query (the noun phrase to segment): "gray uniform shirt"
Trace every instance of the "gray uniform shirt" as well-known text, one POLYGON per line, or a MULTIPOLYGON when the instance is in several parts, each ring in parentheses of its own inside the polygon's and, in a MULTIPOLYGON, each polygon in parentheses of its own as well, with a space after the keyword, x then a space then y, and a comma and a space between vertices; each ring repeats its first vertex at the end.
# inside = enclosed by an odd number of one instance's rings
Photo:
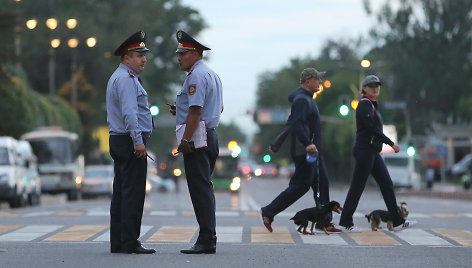
POLYGON ((207 128, 214 128, 218 126, 223 106, 223 90, 221 81, 218 75, 205 64, 202 60, 198 60, 193 66, 189 72, 181 90, 178 92, 176 102, 176 121, 177 125, 185 124, 190 106, 198 106, 203 108, 202 111, 201 120, 206 121, 207 128))
POLYGON ((106 97, 107 119, 110 135, 125 135, 129 134, 132 139, 135 146, 143 143, 143 137, 148 138, 152 131, 152 120, 148 105, 148 98, 147 93, 141 84, 138 79, 138 74, 124 64, 120 63, 119 67, 115 71, 109 80, 107 87, 106 97))

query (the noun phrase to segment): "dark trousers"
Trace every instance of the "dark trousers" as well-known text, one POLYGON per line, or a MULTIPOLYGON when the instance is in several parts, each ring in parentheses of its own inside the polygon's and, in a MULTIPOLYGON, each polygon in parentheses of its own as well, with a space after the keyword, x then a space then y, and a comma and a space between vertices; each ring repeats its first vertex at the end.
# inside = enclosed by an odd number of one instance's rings
POLYGON ((198 149, 191 153, 184 156, 184 161, 187 183, 194 210, 199 227, 199 235, 196 243, 211 246, 216 245, 216 233, 215 229, 216 225, 215 212, 215 199, 211 177, 219 151, 217 135, 215 129, 207 130, 207 138, 208 146, 205 148, 198 149))
POLYGON ((113 185, 113 196, 111 201, 110 214, 110 235, 111 251, 130 250, 142 245, 138 240, 140 235, 140 231, 145 195, 145 189, 147 169, 147 159, 138 159, 134 154, 134 148, 132 140, 128 135, 111 135, 109 139, 110 149, 110 154, 114 161, 114 171, 115 173, 113 185))
POLYGON ((268 205, 262 208, 261 209, 265 216, 272 218, 282 211, 286 209, 306 193, 312 186, 314 178, 315 164, 313 163, 308 163, 305 156, 296 156, 293 158, 295 165, 295 171, 289 182, 289 186, 282 192, 268 205))
POLYGON ((373 176, 380 188, 381 192, 394 226, 398 226, 404 222, 397 209, 397 203, 393 187, 393 184, 384 162, 379 153, 368 149, 364 149, 360 150, 355 150, 354 154, 355 160, 355 166, 351 183, 343 208, 339 224, 345 227, 349 227, 354 225, 353 220, 353 215, 358 205, 361 196, 366 184, 369 174, 373 176))
MULTIPOLYGON (((319 187, 319 200, 321 205, 324 205, 330 202, 329 191, 329 186, 328 177, 325 165, 324 159, 320 154, 318 159, 319 163, 315 163, 315 167, 314 178, 312 184, 313 193, 315 199, 319 187)), ((320 227, 325 227, 329 226, 332 220, 332 212, 330 212, 327 217, 324 221, 320 222, 321 226, 320 227)), ((318 227, 318 222, 316 226, 318 227)))

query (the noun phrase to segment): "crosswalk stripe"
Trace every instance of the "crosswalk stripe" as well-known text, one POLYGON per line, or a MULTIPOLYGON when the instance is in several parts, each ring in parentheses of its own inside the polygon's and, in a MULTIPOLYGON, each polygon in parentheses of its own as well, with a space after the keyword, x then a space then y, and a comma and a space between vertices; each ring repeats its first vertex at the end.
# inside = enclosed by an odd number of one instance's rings
POLYGON ((450 246, 451 244, 447 241, 439 237, 420 229, 410 228, 412 229, 406 229, 400 232, 395 233, 396 237, 397 236, 408 243, 412 245, 417 245, 440 246, 450 246))
POLYGON ((362 233, 347 233, 349 237, 350 237, 359 245, 381 245, 385 246, 392 245, 401 245, 401 243, 397 241, 382 231, 372 231, 368 229, 363 229, 362 233))
POLYGON ((5 233, 7 234, 0 235, 0 241, 6 242, 6 241, 10 242, 17 241, 31 241, 47 234, 55 231, 61 228, 61 225, 29 225, 11 232, 5 233))
POLYGON ((0 211, 0 217, 9 217, 18 216, 19 214, 17 213, 5 211, 0 211))
POLYGON ((442 218, 455 218, 462 217, 462 215, 455 213, 432 213, 432 216, 442 218))
POLYGON ((23 217, 28 217, 45 216, 52 215, 56 212, 52 211, 42 211, 40 212, 34 212, 22 214, 23 217))
POLYGON ((463 213, 462 215, 465 217, 472 218, 472 213, 463 213))
POLYGON ((433 229, 432 231, 448 238, 455 241, 460 244, 464 246, 472 246, 472 232, 463 230, 451 230, 433 229))
POLYGON ((258 226, 256 227, 251 227, 251 242, 254 243, 282 243, 293 244, 294 242, 291 236, 287 227, 273 227, 273 232, 271 233, 266 230, 265 227, 258 226))
POLYGON ((84 211, 59 211, 61 212, 58 212, 54 215, 63 216, 80 216, 84 214, 84 211))
POLYGON ((296 213, 297 212, 279 212, 281 213, 277 214, 277 217, 286 217, 290 218, 294 216, 296 213))
POLYGON ((43 240, 43 241, 52 242, 78 241, 85 241, 92 236, 97 233, 102 231, 107 227, 103 225, 77 225, 68 228, 65 230, 55 234, 43 240))
POLYGON ((348 245, 348 243, 338 234, 333 234, 327 235, 323 233, 323 234, 308 235, 300 234, 299 234, 304 244, 309 244, 328 245, 348 245))
POLYGON ((258 216, 258 212, 256 211, 244 211, 244 215, 249 216, 258 216))
POLYGON ((183 210, 182 215, 187 216, 195 216, 195 215, 194 211, 184 211, 183 210))
POLYGON ((0 234, 16 229, 17 229, 22 226, 20 225, 0 225, 0 234))
POLYGON ((177 242, 187 243, 191 240, 197 230, 197 227, 191 226, 163 226, 148 239, 147 238, 146 242, 174 242, 179 243, 177 242))
POLYGON ((175 216, 177 215, 177 211, 151 211, 150 214, 152 216, 175 216))
POLYGON ((243 227, 241 226, 217 226, 216 228, 217 238, 218 242, 227 243, 241 243, 242 241, 243 227))
POLYGON ((109 211, 95 210, 91 210, 93 211, 89 211, 85 214, 88 216, 109 216, 110 214, 110 212, 109 211))
POLYGON ((408 218, 416 219, 417 218, 432 218, 432 216, 427 214, 421 213, 409 213, 408 218))
MULTIPOLYGON (((95 242, 109 242, 110 240, 110 231, 108 228, 108 230, 94 239, 92 240, 95 242)), ((146 225, 142 225, 140 231, 140 240, 153 226, 146 225)))
POLYGON ((240 215, 238 211, 216 211, 215 214, 216 217, 227 217, 236 216, 236 217, 240 215))

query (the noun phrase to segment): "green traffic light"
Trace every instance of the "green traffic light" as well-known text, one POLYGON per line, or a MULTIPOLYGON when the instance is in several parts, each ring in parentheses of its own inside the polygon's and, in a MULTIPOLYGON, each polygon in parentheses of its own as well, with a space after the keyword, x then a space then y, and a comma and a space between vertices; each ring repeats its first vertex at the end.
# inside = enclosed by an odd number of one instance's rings
POLYGON ((158 106, 153 105, 153 106, 150 107, 150 111, 152 116, 157 116, 159 114, 159 110, 158 106))
POLYGON ((266 163, 270 162, 271 160, 271 156, 270 155, 266 155, 263 157, 263 161, 266 163))
POLYGON ((409 146, 407 149, 407 151, 406 151, 408 156, 411 157, 412 157, 416 154, 416 150, 413 146, 409 146))
POLYGON ((349 107, 346 105, 341 105, 339 109, 339 113, 343 116, 347 116, 349 112, 349 107))

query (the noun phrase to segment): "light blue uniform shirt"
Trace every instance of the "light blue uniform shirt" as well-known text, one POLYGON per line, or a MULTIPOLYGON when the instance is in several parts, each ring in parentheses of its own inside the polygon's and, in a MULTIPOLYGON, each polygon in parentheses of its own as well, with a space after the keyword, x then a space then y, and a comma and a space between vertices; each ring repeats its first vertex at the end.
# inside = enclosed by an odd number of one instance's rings
POLYGON ((218 126, 223 106, 223 90, 221 81, 218 75, 205 64, 202 60, 198 60, 193 66, 189 72, 181 90, 178 92, 176 102, 176 121, 177 125, 185 124, 190 106, 198 106, 203 108, 202 111, 201 120, 206 121, 207 128, 214 128, 218 126))
POLYGON ((124 135, 129 134, 133 141, 134 145, 143 144, 142 136, 148 138, 152 131, 152 120, 148 105, 148 98, 147 93, 141 84, 138 79, 138 74, 124 64, 120 63, 119 67, 115 71, 109 80, 107 87, 106 97, 107 119, 110 135, 124 135))

